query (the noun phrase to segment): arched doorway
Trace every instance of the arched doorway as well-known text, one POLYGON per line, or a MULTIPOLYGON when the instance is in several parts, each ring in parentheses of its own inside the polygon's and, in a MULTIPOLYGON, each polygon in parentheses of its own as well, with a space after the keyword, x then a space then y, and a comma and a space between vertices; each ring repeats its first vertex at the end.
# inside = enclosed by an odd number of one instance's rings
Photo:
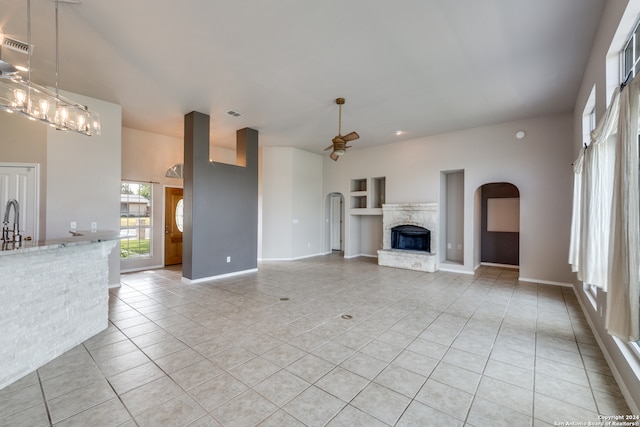
POLYGON ((480 188, 480 260, 482 264, 513 266, 519 266, 520 262, 519 258, 520 204, 520 191, 514 184, 503 182, 483 184, 480 188))

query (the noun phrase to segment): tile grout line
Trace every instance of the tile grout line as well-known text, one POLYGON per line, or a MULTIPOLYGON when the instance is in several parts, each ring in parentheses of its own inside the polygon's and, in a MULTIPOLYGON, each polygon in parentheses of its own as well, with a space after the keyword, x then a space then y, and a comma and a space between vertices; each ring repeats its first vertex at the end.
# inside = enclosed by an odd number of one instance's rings
MULTIPOLYGON (((126 336, 128 341, 132 343, 136 348, 138 350, 144 354, 149 360, 152 363, 168 378, 174 383, 188 396, 195 401, 198 406, 208 415, 210 415, 213 417, 208 411, 201 406, 199 402, 194 399, 182 386, 174 381, 170 374, 166 372, 163 368, 156 363, 155 360, 145 353, 143 349, 140 347, 124 332, 116 324, 112 323, 119 332, 126 336)), ((110 386, 114 391, 116 395, 123 405, 123 406, 131 416, 132 419, 137 426, 138 424, 133 414, 129 410, 129 408, 125 405, 120 396, 106 376, 105 375, 105 379, 110 386)), ((113 296, 151 322, 155 324, 151 319, 149 319, 143 314, 123 300, 116 295, 113 296)), ((131 391, 150 383, 156 380, 154 380, 144 384, 136 387, 128 391, 131 391)), ((192 347, 176 337, 174 337, 184 344, 189 348, 192 347)), ((158 325, 162 330, 168 333, 166 330, 158 325)), ((174 398, 167 400, 167 401, 171 400, 176 397, 172 397, 174 398)), ((93 360, 93 355, 90 354, 92 358, 93 360)), ((151 407, 146 410, 152 409, 151 407)), ((122 372, 128 371, 128 369, 122 372)), ((98 366, 99 370, 101 368, 98 366)))
POLYGON ((45 394, 39 370, 36 370, 37 378, 38 378, 38 382, 42 396, 49 425, 50 426, 54 425, 53 424, 48 402, 45 394))
MULTIPOLYGON (((568 315, 574 337, 580 358, 584 371, 593 401, 598 415, 602 414, 599 407, 598 401, 595 395, 595 390, 593 386, 591 378, 588 373, 587 366, 584 359, 584 355, 582 350, 579 345, 575 332, 574 324, 573 319, 567 307, 568 301, 564 291, 562 293, 563 300, 567 309, 567 315, 568 315)), ((575 290, 573 287, 572 289, 575 296, 575 290)))

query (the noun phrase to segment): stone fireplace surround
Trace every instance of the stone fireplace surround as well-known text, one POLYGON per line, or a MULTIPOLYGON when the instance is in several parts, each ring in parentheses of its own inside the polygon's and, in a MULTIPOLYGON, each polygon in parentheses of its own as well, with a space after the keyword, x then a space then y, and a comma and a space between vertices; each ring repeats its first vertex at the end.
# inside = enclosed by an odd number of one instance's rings
POLYGON ((386 204, 382 205, 383 217, 383 248, 378 251, 378 265, 428 272, 436 272, 439 268, 439 261, 437 253, 439 246, 439 220, 438 203, 404 203, 400 204, 386 204), (400 225, 415 225, 430 230, 431 236, 431 252, 391 249, 391 229, 400 225))

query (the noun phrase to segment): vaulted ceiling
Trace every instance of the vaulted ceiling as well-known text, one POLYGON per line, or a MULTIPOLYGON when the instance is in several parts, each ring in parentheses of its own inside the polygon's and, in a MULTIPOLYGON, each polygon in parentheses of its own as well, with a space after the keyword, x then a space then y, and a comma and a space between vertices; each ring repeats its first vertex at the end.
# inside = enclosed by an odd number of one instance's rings
MULTIPOLYGON (((182 138, 184 114, 194 110, 211 115, 213 144, 232 147, 236 129, 249 126, 259 131, 262 146, 291 146, 320 153, 338 131, 337 97, 347 98, 343 110, 343 133, 356 129, 361 136, 353 148, 390 143, 459 129, 572 110, 581 79, 605 0, 272 0, 61 0, 59 4, 59 88, 123 105, 123 126, 182 138), (239 118, 226 114, 229 109, 242 113, 239 118)), ((43 85, 55 85, 55 55, 54 0, 31 0, 32 45, 32 80, 43 85)), ((0 33, 27 42, 27 0, 0 0, 0 33)), ((12 63, 26 62, 26 56, 3 48, 2 59, 12 63)))

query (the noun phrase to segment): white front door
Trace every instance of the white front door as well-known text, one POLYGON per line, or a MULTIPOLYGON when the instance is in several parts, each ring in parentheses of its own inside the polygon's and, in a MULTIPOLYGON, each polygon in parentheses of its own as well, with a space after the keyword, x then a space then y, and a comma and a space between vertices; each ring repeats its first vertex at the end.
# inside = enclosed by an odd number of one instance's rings
MULTIPOLYGON (((39 165, 34 164, 0 163, 0 228, 5 215, 8 200, 14 199, 18 201, 20 214, 19 217, 20 233, 24 239, 29 237, 34 240, 38 241, 38 187, 39 165)), ((12 228, 14 223, 14 213, 12 209, 9 216, 9 227, 12 228)))

